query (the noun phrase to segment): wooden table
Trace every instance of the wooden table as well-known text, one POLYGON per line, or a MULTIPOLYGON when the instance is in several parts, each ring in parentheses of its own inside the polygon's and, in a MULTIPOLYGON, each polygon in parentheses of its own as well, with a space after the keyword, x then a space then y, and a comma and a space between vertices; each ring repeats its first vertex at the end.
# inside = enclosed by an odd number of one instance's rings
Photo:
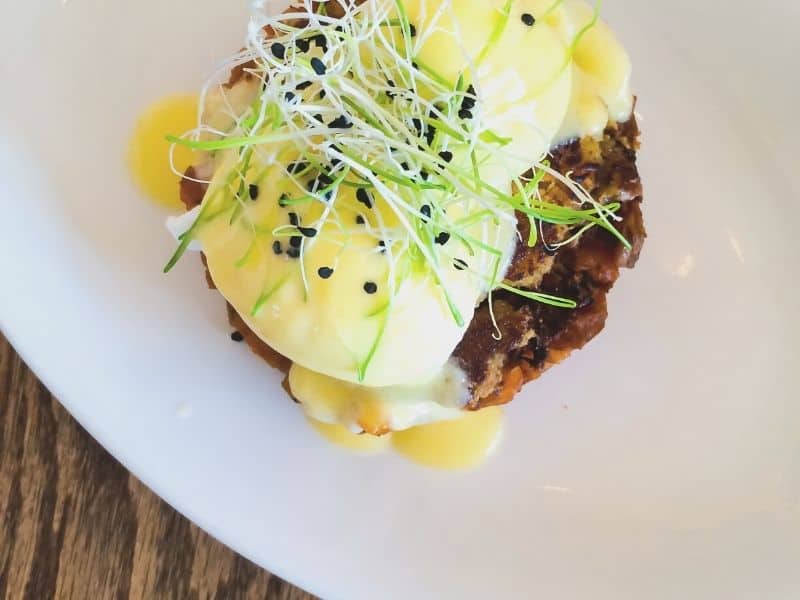
POLYGON ((212 538, 162 501, 127 471, 81 428, 25 365, 0 334, 0 532, 0 598, 43 600, 49 598, 90 599, 123 598, 260 598, 288 600, 309 600, 313 597, 261 569, 212 538))

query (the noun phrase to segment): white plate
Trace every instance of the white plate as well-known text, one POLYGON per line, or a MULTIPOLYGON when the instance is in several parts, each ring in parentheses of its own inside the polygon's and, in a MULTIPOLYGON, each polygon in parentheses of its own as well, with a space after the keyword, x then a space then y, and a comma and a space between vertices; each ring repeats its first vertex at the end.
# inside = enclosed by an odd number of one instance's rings
POLYGON ((604 10, 634 56, 645 136, 640 165, 646 186, 645 214, 650 236, 638 269, 625 273, 611 297, 611 316, 603 336, 525 391, 509 409, 505 439, 493 461, 477 471, 458 474, 426 470, 392 456, 365 458, 341 452, 316 436, 278 386, 279 377, 240 345, 230 343, 221 298, 206 290, 198 260, 189 256, 169 278, 160 271, 174 244, 162 229, 163 214, 140 198, 130 184, 122 156, 132 124, 139 111, 163 94, 196 89, 216 62, 237 48, 243 38, 245 3, 193 0, 118 2, 4 2, 0 19, 0 275, 0 325, 27 361, 93 436, 167 501, 227 544, 272 571, 320 595, 336 598, 796 598, 800 593, 800 387, 797 207, 798 22, 797 2, 608 1, 604 10))

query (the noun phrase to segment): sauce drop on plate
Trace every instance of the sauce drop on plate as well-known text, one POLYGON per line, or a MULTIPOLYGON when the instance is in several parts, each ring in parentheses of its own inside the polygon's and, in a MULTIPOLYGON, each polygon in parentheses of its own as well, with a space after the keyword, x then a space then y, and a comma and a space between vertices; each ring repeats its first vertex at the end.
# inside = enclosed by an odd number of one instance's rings
MULTIPOLYGON (((192 95, 175 95, 161 99, 145 110, 136 123, 128 150, 128 164, 133 178, 141 190, 156 203, 172 209, 183 209, 179 196, 179 177, 170 169, 169 156, 170 143, 165 140, 167 134, 180 135, 197 126, 197 97, 192 95)), ((177 146, 174 153, 174 161, 176 168, 182 172, 192 163, 193 153, 190 149, 177 146)))
POLYGON ((396 452, 418 463, 431 467, 442 469, 463 469, 478 466, 485 460, 495 446, 501 432, 503 412, 499 407, 491 407, 475 412, 468 412, 458 419, 419 426, 393 434, 392 445, 396 452))
POLYGON ((396 452, 417 463, 437 469, 456 470, 476 467, 484 462, 496 445, 502 430, 503 411, 498 407, 491 407, 477 412, 469 412, 459 419, 418 426, 402 431, 379 437, 366 434, 354 434, 342 425, 331 425, 308 418, 314 429, 331 443, 349 450, 361 453, 376 453, 391 448, 396 452))

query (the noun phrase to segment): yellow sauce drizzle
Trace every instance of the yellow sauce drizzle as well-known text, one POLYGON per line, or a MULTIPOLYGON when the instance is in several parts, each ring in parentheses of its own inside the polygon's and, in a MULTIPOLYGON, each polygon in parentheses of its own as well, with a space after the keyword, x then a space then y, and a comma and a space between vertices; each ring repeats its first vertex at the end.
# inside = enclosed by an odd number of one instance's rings
MULTIPOLYGON (((161 99, 144 111, 137 121, 129 146, 127 160, 132 177, 142 192, 156 203, 171 209, 183 209, 179 196, 179 177, 170 169, 169 158, 169 144, 164 137, 170 133, 178 135, 197 126, 197 97, 192 95, 175 95, 161 99)), ((193 163, 193 151, 180 146, 175 148, 174 159, 176 168, 182 172, 193 163)))
POLYGON ((393 434, 392 446, 395 451, 417 463, 427 466, 442 469, 464 469, 478 466, 484 461, 494 448, 501 432, 503 413, 499 407, 491 407, 480 411, 467 413, 459 419, 420 426, 393 434))
POLYGON ((502 431, 503 413, 500 407, 491 407, 480 411, 467 413, 459 419, 419 426, 380 437, 363 434, 354 434, 342 425, 331 425, 308 419, 314 429, 328 441, 343 448, 360 453, 374 453, 387 450, 391 447, 397 453, 419 464, 429 467, 448 470, 459 470, 477 467, 484 462, 495 447, 502 431))

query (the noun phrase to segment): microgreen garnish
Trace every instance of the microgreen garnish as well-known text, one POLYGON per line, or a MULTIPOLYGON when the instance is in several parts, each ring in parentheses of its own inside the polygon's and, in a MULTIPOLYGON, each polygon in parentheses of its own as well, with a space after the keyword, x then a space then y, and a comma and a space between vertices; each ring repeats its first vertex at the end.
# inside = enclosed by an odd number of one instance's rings
MULTIPOLYGON (((247 226, 254 237, 269 236, 273 254, 298 260, 306 297, 311 293, 305 262, 306 251, 332 230, 343 236, 353 226, 339 218, 340 188, 347 188, 357 210, 358 235, 375 235, 375 252, 386 257, 387 280, 362 282, 364 293, 386 300, 379 311, 364 317, 382 319, 375 340, 356 366, 359 379, 363 380, 385 330, 397 292, 407 277, 420 275, 436 283, 456 325, 467 325, 447 285, 455 277, 473 277, 490 297, 495 288, 562 308, 575 308, 574 301, 513 287, 503 282, 502 266, 511 249, 498 246, 499 225, 516 222, 516 212, 530 219, 529 246, 538 243, 542 222, 568 226, 572 235, 565 241, 546 247, 555 250, 593 226, 603 227, 628 245, 614 226, 619 203, 600 205, 579 185, 540 159, 527 179, 508 177, 509 190, 500 189, 484 176, 487 163, 502 157, 511 140, 486 125, 480 83, 471 73, 493 53, 508 26, 514 0, 505 1, 478 57, 453 81, 417 55, 431 25, 411 24, 403 0, 367 0, 363 3, 341 2, 343 17, 328 16, 324 3, 303 2, 278 17, 265 16, 261 3, 255 3, 246 48, 234 60, 261 83, 257 97, 226 132, 201 127, 184 137, 168 136, 170 142, 215 155, 218 170, 193 226, 179 238, 179 246, 164 270, 172 268, 203 224, 225 213, 232 227, 247 226), (288 214, 288 222, 268 226, 253 222, 252 209, 267 201, 268 187, 258 185, 271 164, 276 164, 295 189, 273 193, 273 198, 288 214), (575 202, 569 207, 545 201, 538 191, 545 176, 555 180, 572 192, 575 202), (321 204, 321 217, 302 225, 294 206, 321 204), (291 149, 291 160, 282 162, 274 157, 281 148, 291 149), (267 167, 258 180, 252 176, 256 163, 267 167), (308 21, 304 28, 297 27, 297 20, 308 21)), ((269 277, 250 314, 254 317, 289 278, 289 274, 269 277)), ((316 275, 323 280, 334 275, 334 266, 316 267, 316 275)), ((594 21, 579 31, 568 50, 570 55, 594 21)), ((539 17, 545 19, 561 3, 557 1, 539 17)), ((523 24, 532 25, 533 15, 523 14, 523 24)), ((254 247, 253 243, 239 262, 244 262, 254 247)))

